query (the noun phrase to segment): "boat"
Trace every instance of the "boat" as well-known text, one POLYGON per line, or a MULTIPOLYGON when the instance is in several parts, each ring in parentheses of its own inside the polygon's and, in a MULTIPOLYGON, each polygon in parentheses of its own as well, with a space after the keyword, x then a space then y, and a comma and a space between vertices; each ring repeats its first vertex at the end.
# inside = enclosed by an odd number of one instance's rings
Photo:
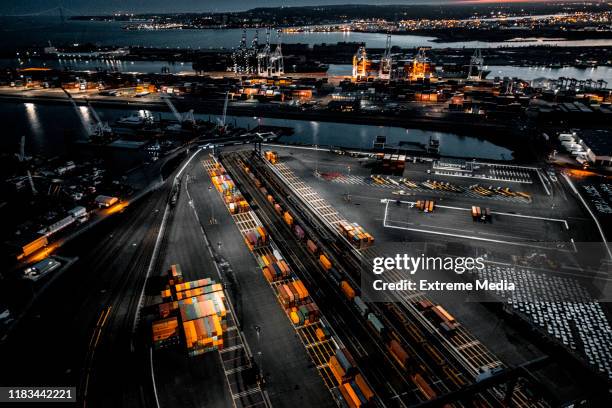
POLYGON ((138 127, 154 123, 154 118, 150 113, 141 110, 137 113, 134 113, 128 116, 122 117, 116 121, 117 125, 132 127, 138 127))

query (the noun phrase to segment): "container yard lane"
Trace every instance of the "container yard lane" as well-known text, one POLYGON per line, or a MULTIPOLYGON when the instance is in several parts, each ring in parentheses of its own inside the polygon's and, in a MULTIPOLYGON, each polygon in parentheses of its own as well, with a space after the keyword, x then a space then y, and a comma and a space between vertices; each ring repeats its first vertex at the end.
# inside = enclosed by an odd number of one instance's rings
MULTIPOLYGON (((252 356, 254 365, 262 375, 265 393, 273 407, 292 407, 296 404, 303 406, 332 407, 334 403, 312 364, 298 337, 261 272, 261 268, 247 246, 241 232, 241 227, 230 214, 228 206, 211 182, 211 178, 204 164, 212 160, 202 153, 197 163, 192 163, 186 171, 185 192, 178 201, 185 200, 189 209, 189 218, 185 218, 186 225, 178 228, 177 236, 187 234, 181 241, 173 243, 166 257, 170 263, 172 258, 192 262, 200 276, 218 276, 211 259, 216 261, 227 292, 232 301, 238 322, 238 329, 242 332, 247 353, 252 356), (209 257, 208 261, 203 260, 193 263, 194 255, 209 257), (206 248, 206 242, 210 244, 210 252, 206 248)), ((225 366, 218 370, 216 376, 223 378, 224 370, 231 387, 232 378, 244 368, 239 365, 233 368, 225 366)), ((248 396, 251 390, 232 391, 234 397, 248 396)), ((235 349, 230 352, 221 351, 221 356, 224 360, 235 353, 235 349)), ((174 235, 171 226, 170 239, 174 235)))

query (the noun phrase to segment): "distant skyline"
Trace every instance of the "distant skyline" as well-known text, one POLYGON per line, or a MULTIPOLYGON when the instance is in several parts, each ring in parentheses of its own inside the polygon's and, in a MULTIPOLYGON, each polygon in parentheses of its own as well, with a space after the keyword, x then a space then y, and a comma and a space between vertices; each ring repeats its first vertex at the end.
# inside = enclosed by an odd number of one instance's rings
POLYGON ((533 3, 537 1, 521 0, 499 1, 481 0, 347 0, 214 0, 0 0, 0 15, 18 15, 42 13, 61 5, 68 11, 83 14, 106 14, 116 12, 152 13, 193 12, 209 12, 238 11, 261 7, 304 6, 351 4, 400 5, 423 4, 501 3, 529 2, 533 3))

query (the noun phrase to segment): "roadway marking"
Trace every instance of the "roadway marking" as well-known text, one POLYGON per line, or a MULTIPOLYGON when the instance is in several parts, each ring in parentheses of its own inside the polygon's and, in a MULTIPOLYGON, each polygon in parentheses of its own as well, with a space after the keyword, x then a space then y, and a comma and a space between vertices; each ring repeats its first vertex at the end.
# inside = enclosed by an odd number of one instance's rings
POLYGON ((462 238, 483 241, 488 242, 505 244, 519 246, 524 246, 537 248, 544 249, 555 249, 559 251, 566 252, 573 252, 568 250, 556 248, 552 248, 535 245, 532 244, 532 242, 528 243, 521 243, 504 241, 481 237, 443 232, 427 230, 417 228, 405 227, 396 226, 388 224, 387 218, 388 212, 389 201, 386 201, 385 210, 385 215, 383 221, 383 226, 389 228, 412 231, 425 233, 444 236, 448 236, 458 238, 462 238))
POLYGON ((228 375, 229 375, 246 370, 250 368, 250 366, 246 365, 241 365, 241 366, 231 369, 225 370, 225 374, 228 375))
POLYGON ((256 387, 252 388, 251 388, 245 391, 235 394, 233 394, 233 399, 237 399, 259 392, 261 392, 261 390, 259 386, 256 387))
MULTIPOLYGON (((557 222, 564 224, 565 228, 569 231, 569 225, 565 219, 560 219, 545 217, 533 216, 515 213, 510 213, 491 211, 491 214, 503 215, 506 216, 524 218, 540 220, 544 221, 557 222)), ((435 207, 457 210, 464 211, 471 211, 471 208, 466 208, 450 206, 435 204, 435 207)), ((388 206, 389 201, 397 202, 396 200, 390 199, 382 199, 380 203, 386 202, 388 206)), ((417 202, 405 201, 400 200, 401 203, 415 205, 417 202)))
MULTIPOLYGON (((551 190, 550 192, 546 186, 546 183, 540 170, 541 169, 536 169, 536 173, 537 173, 544 188, 547 194, 547 195, 551 196, 551 190)), ((552 187, 551 185, 551 189, 552 191, 552 187)))
POLYGON ((153 388, 155 398, 156 406, 158 408, 160 408, 160 405, 157 392, 156 383, 154 374, 153 355, 153 351, 151 347, 150 350, 150 363, 151 377, 153 388))
POLYGON ((434 174, 444 176, 462 178, 475 179, 487 181, 487 180, 492 181, 497 181, 510 183, 529 184, 533 184, 533 182, 531 181, 505 179, 494 177, 490 177, 471 175, 462 175, 443 173, 439 170, 434 170, 434 174))
POLYGON ((219 353, 222 354, 232 351, 240 349, 244 349, 243 345, 237 345, 225 348, 224 348, 221 350, 219 350, 219 353))
POLYGON ((612 258, 612 253, 609 248, 607 240, 604 233, 598 220, 588 205, 571 180, 566 174, 562 173, 562 176, 566 181, 574 193, 578 196, 582 203, 589 213, 594 221, 598 229, 601 236, 603 242, 611 260, 612 258))

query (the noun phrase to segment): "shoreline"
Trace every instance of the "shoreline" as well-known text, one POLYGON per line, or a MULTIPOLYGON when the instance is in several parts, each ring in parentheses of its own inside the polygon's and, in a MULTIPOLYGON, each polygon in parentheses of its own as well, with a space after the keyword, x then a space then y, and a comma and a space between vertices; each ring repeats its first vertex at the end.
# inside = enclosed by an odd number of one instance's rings
MULTIPOLYGON (((487 122, 470 114, 454 114, 451 119, 421 116, 404 117, 376 115, 351 115, 328 112, 316 112, 290 111, 279 109, 274 105, 260 105, 256 107, 236 106, 228 106, 227 114, 233 116, 258 116, 266 118, 343 123, 348 124, 375 126, 388 126, 451 133, 461 136, 467 136, 490 142, 513 151, 513 159, 503 162, 532 162, 537 158, 533 151, 526 146, 530 146, 524 132, 512 124, 487 122)), ((101 107, 132 110, 139 109, 149 109, 167 112, 168 108, 163 101, 123 99, 108 100, 89 96, 88 100, 93 106, 101 107)), ((72 102, 64 97, 46 96, 29 96, 0 93, 0 101, 16 103, 63 104, 68 105, 72 102)), ((179 101, 177 108, 184 106, 199 114, 221 114, 223 109, 223 101, 203 101, 194 99, 179 101)), ((73 99, 77 105, 86 105, 86 101, 79 98, 73 99)))

